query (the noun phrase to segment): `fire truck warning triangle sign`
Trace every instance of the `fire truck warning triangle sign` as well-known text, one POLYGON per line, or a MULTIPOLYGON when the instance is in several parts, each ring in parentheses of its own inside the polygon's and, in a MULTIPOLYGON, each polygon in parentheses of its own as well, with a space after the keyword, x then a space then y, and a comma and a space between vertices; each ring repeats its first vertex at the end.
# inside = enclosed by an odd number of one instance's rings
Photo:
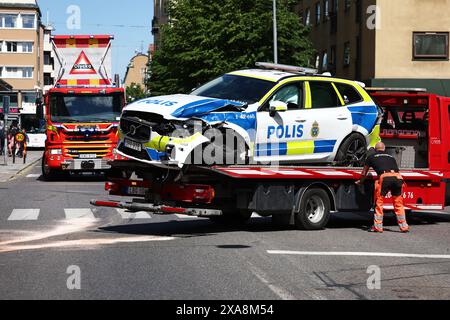
POLYGON ((90 75, 97 74, 92 64, 84 52, 83 50, 80 55, 76 61, 70 73, 70 74, 77 75, 90 75))

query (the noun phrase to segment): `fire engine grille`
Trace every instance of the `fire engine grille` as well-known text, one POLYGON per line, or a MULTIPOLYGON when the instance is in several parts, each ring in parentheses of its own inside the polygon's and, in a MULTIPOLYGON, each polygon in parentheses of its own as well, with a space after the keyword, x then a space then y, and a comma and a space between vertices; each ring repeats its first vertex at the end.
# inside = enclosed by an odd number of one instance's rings
POLYGON ((81 144, 65 145, 65 154, 75 159, 93 159, 102 158, 108 155, 111 151, 112 145, 106 144, 99 144, 95 142, 91 144, 81 144))

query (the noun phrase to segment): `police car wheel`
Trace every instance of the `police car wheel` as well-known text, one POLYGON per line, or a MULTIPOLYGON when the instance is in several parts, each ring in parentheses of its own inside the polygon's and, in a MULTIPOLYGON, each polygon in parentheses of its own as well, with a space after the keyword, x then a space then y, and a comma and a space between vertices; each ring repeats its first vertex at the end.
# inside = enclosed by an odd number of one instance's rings
POLYGON ((300 209, 295 218, 295 223, 297 228, 304 230, 322 230, 327 224, 330 218, 330 200, 327 192, 322 189, 317 188, 313 188, 306 191, 303 196, 299 207, 300 209))
POLYGON ((359 167, 363 166, 365 158, 367 151, 367 146, 366 141, 364 137, 358 133, 353 133, 344 141, 340 147, 336 157, 336 166, 353 167, 359 167))

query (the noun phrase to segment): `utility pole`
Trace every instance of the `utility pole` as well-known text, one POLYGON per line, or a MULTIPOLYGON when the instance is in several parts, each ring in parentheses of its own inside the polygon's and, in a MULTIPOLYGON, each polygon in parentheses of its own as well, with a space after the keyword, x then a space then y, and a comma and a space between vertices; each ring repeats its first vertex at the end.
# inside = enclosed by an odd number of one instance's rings
POLYGON ((278 44, 277 25, 277 6, 276 1, 278 0, 273 0, 273 21, 274 39, 274 63, 277 64, 278 62, 278 44))

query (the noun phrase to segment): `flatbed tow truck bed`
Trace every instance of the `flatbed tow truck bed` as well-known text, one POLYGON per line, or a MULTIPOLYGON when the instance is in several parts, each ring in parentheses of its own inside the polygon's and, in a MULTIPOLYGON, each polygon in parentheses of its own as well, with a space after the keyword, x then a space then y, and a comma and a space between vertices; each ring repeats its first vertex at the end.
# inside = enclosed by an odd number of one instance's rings
MULTIPOLYGON (((295 225, 299 228, 311 230, 323 229, 327 225, 331 212, 361 212, 373 210, 374 200, 374 181, 376 174, 371 171, 371 176, 362 187, 354 184, 360 178, 361 168, 314 167, 304 166, 216 166, 212 167, 188 166, 179 173, 169 170, 155 169, 136 161, 113 161, 112 166, 122 172, 133 171, 140 179, 112 178, 105 186, 110 195, 137 197, 132 202, 102 201, 92 200, 93 205, 121 208, 133 211, 146 211, 158 214, 184 214, 203 217, 218 217, 226 220, 245 221, 255 212, 262 216, 272 216, 275 221, 295 225)), ((450 138, 448 134, 450 126, 450 99, 427 93, 421 89, 373 89, 368 91, 384 112, 379 134, 390 151, 398 160, 405 183, 403 198, 407 211, 442 211, 450 199, 450 138)), ((393 210, 391 197, 388 193, 384 206, 386 210, 393 210)))

